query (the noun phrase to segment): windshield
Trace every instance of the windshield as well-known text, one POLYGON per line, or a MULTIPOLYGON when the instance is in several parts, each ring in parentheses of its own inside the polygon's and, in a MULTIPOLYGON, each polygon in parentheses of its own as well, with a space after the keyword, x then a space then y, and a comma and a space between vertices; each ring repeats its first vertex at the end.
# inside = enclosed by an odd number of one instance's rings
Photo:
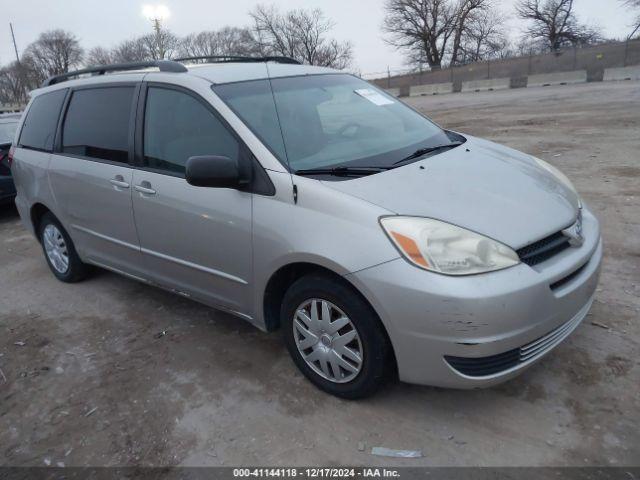
POLYGON ((18 124, 17 120, 16 122, 0 122, 0 144, 11 143, 13 142, 14 136, 18 124))
POLYGON ((398 100, 364 81, 347 74, 330 74, 271 79, 271 90, 268 79, 215 86, 214 90, 263 142, 283 164, 293 171, 340 166, 387 167, 418 150, 451 142, 446 133, 436 125, 398 100))

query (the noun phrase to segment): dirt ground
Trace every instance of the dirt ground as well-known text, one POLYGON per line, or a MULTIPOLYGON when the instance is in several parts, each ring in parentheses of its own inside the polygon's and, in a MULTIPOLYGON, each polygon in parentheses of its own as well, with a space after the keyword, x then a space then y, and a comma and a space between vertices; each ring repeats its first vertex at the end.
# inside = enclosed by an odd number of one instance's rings
POLYGON ((640 465, 640 83, 622 82, 425 97, 409 101, 446 127, 501 142, 552 162, 569 176, 600 219, 605 240, 605 256, 600 286, 590 315, 565 343, 517 379, 489 390, 455 391, 393 383, 373 398, 356 402, 341 401, 317 390, 295 369, 277 334, 264 334, 238 319, 108 272, 100 272, 84 283, 69 285, 56 281, 47 268, 37 242, 22 228, 14 208, 2 208, 0 223, 0 465, 310 465, 426 465, 535 466, 640 465), (399 460, 371 456, 373 446, 422 450, 424 458, 399 460))

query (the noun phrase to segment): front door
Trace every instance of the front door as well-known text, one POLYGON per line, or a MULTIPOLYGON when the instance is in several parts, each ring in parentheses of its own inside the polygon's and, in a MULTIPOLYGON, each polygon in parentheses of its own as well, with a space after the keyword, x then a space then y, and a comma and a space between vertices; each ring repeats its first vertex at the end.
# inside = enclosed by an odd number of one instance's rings
POLYGON ((186 161, 189 157, 199 155, 220 155, 239 159, 242 149, 239 142, 208 103, 194 94, 179 88, 152 85, 147 88, 144 97, 144 124, 141 137, 141 168, 133 172, 133 209, 142 252, 150 275, 159 283, 208 303, 249 315, 251 294, 250 285, 252 274, 252 194, 233 189, 195 187, 188 184, 184 177, 186 161))

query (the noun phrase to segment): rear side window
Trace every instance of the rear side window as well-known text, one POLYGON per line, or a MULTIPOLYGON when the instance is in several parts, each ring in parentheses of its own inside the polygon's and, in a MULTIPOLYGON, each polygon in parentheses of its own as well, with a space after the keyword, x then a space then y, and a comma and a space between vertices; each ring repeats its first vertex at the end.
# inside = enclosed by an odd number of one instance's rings
POLYGON ((124 163, 128 162, 130 123, 134 91, 134 87, 109 87, 78 90, 73 92, 66 115, 62 135, 62 152, 92 158, 124 163))
POLYGON ((157 87, 150 87, 147 94, 145 114, 144 139, 144 162, 146 167, 184 175, 186 162, 191 156, 208 155, 217 155, 237 159, 240 151, 239 143, 220 120, 202 103, 193 96, 176 90, 157 87))
POLYGON ((67 90, 64 89, 40 95, 34 99, 27 113, 20 136, 19 145, 23 147, 46 151, 52 151, 57 124, 60 112, 67 90))

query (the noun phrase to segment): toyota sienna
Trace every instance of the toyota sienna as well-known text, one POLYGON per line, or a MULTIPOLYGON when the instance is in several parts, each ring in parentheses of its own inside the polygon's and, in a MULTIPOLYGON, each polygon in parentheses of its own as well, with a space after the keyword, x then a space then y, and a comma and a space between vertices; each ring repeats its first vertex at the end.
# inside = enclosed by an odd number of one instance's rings
POLYGON ((85 279, 90 265, 101 267, 235 314, 265 331, 281 330, 296 367, 319 388, 343 398, 371 395, 391 374, 411 383, 460 388, 486 387, 516 376, 562 342, 581 322, 593 302, 602 254, 599 224, 565 175, 545 161, 494 143, 442 128, 396 98, 355 76, 325 68, 305 66, 286 58, 244 58, 230 57, 103 66, 53 77, 32 94, 10 153, 17 192, 16 202, 23 224, 37 236, 52 274, 66 283, 85 279))

